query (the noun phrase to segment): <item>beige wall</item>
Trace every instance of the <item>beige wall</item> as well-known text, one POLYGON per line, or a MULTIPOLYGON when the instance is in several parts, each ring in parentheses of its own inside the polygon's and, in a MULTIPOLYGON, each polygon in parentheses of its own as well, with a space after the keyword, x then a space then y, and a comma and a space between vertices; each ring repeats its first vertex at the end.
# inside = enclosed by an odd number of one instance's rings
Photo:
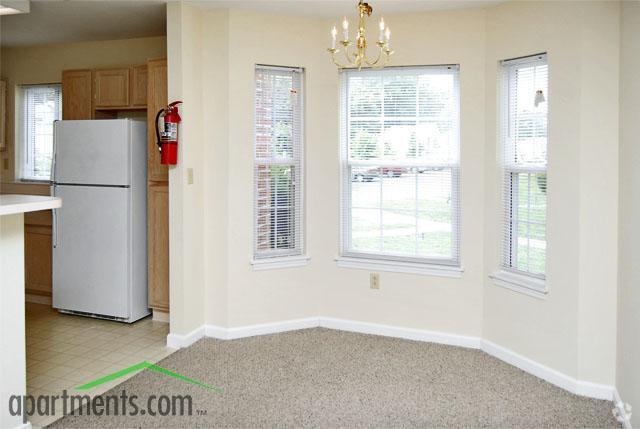
POLYGON ((632 418, 633 427, 640 427, 640 372, 639 368, 640 356, 640 290, 640 263, 640 226, 637 221, 640 217, 640 196, 638 192, 640 181, 640 83, 638 79, 640 72, 640 1, 628 1, 623 4, 622 16, 620 78, 620 125, 621 129, 620 148, 620 200, 619 227, 620 235, 619 252, 620 258, 619 269, 617 387, 623 401, 627 402, 635 408, 632 418))
MULTIPOLYGON (((484 82, 482 75, 474 71, 484 69, 483 33, 485 11, 477 9, 420 16, 401 16, 388 18, 405 22, 394 33, 395 44, 411 46, 394 59, 395 65, 461 63, 462 121, 462 198, 469 210, 463 212, 462 233, 466 241, 461 253, 466 274, 460 279, 382 273, 382 289, 377 291, 369 289, 367 271, 337 268, 333 259, 339 253, 339 120, 336 107, 339 102, 339 73, 323 53, 326 47, 328 22, 234 10, 198 14, 199 23, 192 24, 183 37, 199 26, 206 29, 201 59, 207 64, 202 70, 211 75, 201 81, 207 120, 201 123, 204 134, 204 170, 200 175, 196 164, 189 164, 188 157, 183 155, 183 168, 196 167, 196 177, 204 182, 204 234, 198 238, 198 247, 203 240, 205 249, 206 318, 208 323, 238 326, 322 315, 480 336, 483 261, 482 231, 473 227, 483 212, 482 162, 484 125, 483 106, 484 82), (307 253, 311 258, 309 266, 287 270, 253 271, 250 261, 252 257, 253 181, 252 170, 254 65, 265 64, 305 67, 306 119, 306 189, 309 196, 306 201, 307 253), (288 40, 286 49, 282 48, 281 40, 288 40), (218 114, 226 112, 226 118, 218 118, 218 114), (441 40, 450 40, 452 44, 442 44, 441 40)), ((176 205, 174 212, 177 220, 185 206, 176 205)), ((190 230, 195 224, 177 221, 190 230)), ((203 142, 183 144, 190 149, 203 142)), ((194 8, 184 4, 183 12, 194 8)))
POLYGON ((489 10, 487 24, 487 88, 486 181, 487 187, 485 235, 486 267, 487 274, 495 270, 499 260, 499 193, 497 129, 497 88, 498 64, 499 60, 548 51, 549 75, 548 211, 547 298, 540 300, 494 286, 490 279, 485 279, 483 336, 487 339, 576 378, 610 385, 614 384, 616 295, 617 140, 618 2, 513 2, 489 10))
POLYGON ((91 68, 116 65, 144 64, 148 58, 162 58, 166 56, 166 37, 145 38, 91 42, 70 43, 41 46, 13 48, 2 48, 0 62, 0 76, 8 81, 7 94, 7 132, 8 150, 2 153, 1 157, 9 160, 9 169, 2 168, 2 182, 12 182, 15 176, 14 171, 14 153, 13 149, 14 133, 14 97, 16 85, 24 84, 57 83, 61 82, 61 71, 67 69, 91 68))
POLYGON ((596 383, 614 384, 616 299, 617 147, 618 2, 516 2, 490 8, 389 16, 396 50, 392 65, 460 63, 461 67, 462 279, 381 272, 381 290, 369 290, 368 271, 337 268, 334 259, 339 253, 339 75, 325 53, 331 21, 272 15, 246 11, 204 11, 187 4, 169 7, 169 28, 183 27, 169 39, 170 80, 179 95, 193 93, 191 101, 205 112, 191 115, 186 103, 181 163, 171 171, 172 317, 190 321, 171 327, 173 333, 184 334, 204 323, 233 327, 322 315, 332 317, 473 336, 481 336, 571 376, 596 383), (496 96, 497 63, 500 59, 549 51, 550 79, 549 214, 549 297, 543 300, 501 289, 487 279, 498 263, 496 96), (307 252, 311 259, 306 267, 267 271, 252 271, 252 152, 254 67, 255 63, 306 67, 306 216, 307 252), (196 185, 186 185, 184 168, 195 168, 196 185), (593 203, 603 200, 607 210, 596 214, 593 203), (201 75, 189 68, 202 65, 201 75), (204 317, 197 315, 204 301, 204 317))
POLYGON ((188 332, 204 324, 205 292, 204 272, 203 207, 204 201, 202 176, 203 154, 207 143, 203 135, 205 128, 203 124, 202 58, 203 54, 203 29, 201 17, 197 9, 185 6, 177 2, 170 2, 167 7, 168 65, 168 97, 170 101, 182 100, 181 112, 182 122, 178 157, 179 164, 169 167, 170 259, 170 323, 172 332, 188 332), (194 168, 194 184, 189 185, 186 180, 187 168, 194 168))

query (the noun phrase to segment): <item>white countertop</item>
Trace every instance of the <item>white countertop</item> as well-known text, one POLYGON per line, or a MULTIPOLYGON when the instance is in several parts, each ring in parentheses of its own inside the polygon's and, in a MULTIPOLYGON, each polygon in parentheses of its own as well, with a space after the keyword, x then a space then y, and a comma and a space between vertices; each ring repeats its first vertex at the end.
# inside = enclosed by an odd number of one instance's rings
POLYGON ((61 207, 62 200, 56 197, 14 194, 4 194, 0 196, 0 216, 21 213, 57 208, 61 207))

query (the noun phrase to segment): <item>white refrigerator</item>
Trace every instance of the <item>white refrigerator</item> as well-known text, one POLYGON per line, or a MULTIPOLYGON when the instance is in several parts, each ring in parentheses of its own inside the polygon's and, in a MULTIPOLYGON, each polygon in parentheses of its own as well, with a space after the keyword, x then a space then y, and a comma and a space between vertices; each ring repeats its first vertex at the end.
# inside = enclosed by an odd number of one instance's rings
POLYGON ((149 314, 147 295, 146 150, 146 123, 127 119, 110 120, 67 120, 54 122, 54 154, 52 170, 53 195, 62 198, 63 206, 53 211, 52 245, 53 249, 53 307, 59 311, 131 323, 149 314))

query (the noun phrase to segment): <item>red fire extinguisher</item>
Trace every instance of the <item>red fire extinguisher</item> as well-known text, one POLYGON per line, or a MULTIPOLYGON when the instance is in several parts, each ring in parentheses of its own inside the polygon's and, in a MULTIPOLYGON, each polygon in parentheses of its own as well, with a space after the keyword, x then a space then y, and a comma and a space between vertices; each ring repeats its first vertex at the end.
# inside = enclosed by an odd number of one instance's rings
POLYGON ((166 164, 175 165, 177 161, 178 129, 178 124, 182 121, 178 111, 178 105, 182 103, 181 101, 176 101, 171 103, 166 107, 162 109, 157 113, 155 121, 155 127, 158 147, 161 154, 161 164, 166 164), (161 116, 163 119, 162 131, 159 130, 158 122, 161 116))

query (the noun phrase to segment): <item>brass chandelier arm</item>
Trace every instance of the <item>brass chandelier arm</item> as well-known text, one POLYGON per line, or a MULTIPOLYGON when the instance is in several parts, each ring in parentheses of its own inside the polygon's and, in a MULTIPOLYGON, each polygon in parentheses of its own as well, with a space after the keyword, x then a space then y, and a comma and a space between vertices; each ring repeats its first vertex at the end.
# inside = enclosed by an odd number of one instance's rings
POLYGON ((364 63, 365 62, 367 66, 374 67, 377 65, 382 57, 382 54, 384 50, 381 46, 376 59, 376 60, 372 62, 367 58, 364 59, 364 63))
POLYGON ((333 64, 341 68, 361 68, 363 64, 369 67, 376 68, 382 68, 387 65, 393 52, 384 46, 379 49, 378 55, 375 61, 371 61, 366 57, 359 59, 358 57, 358 53, 352 53, 353 57, 353 61, 350 57, 346 49, 344 54, 347 62, 343 64, 337 60, 336 55, 341 50, 329 48, 326 50, 330 53, 333 64))
POLYGON ((331 58, 333 63, 340 68, 348 68, 349 66, 342 64, 336 60, 335 55, 340 50, 329 48, 326 50, 331 54, 331 58))
POLYGON ((365 63, 370 67, 377 68, 381 68, 385 67, 388 63, 393 52, 389 48, 384 45, 379 45, 380 47, 376 60, 372 62, 365 58, 365 63), (384 60, 381 64, 380 62, 383 57, 384 52, 384 60))
POLYGON ((344 41, 340 43, 342 43, 344 47, 344 55, 347 62, 347 64, 355 64, 354 60, 356 59, 358 54, 354 52, 350 54, 349 51, 349 47, 351 44, 351 42, 344 42, 344 41), (353 61, 351 58, 353 55, 353 61))

